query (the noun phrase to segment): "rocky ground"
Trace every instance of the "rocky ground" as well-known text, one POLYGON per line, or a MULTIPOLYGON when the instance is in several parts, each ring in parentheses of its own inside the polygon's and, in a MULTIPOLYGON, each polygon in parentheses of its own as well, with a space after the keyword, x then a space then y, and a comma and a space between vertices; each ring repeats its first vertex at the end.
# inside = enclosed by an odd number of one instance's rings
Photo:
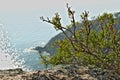
POLYGON ((4 70, 0 70, 0 80, 120 80, 120 75, 119 73, 117 74, 113 72, 111 72, 104 70, 99 69, 91 67, 91 68, 80 66, 68 66, 70 65, 63 67, 56 67, 52 69, 42 70, 44 71, 38 71, 26 72, 21 69, 14 69, 4 70))

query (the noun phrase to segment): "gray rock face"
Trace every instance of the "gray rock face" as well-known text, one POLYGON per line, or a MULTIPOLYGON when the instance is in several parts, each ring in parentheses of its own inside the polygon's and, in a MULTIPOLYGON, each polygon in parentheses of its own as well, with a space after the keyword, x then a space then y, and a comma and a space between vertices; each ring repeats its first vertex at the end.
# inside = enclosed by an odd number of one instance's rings
POLYGON ((32 80, 120 80, 120 75, 119 73, 115 73, 110 71, 105 70, 96 68, 91 66, 91 67, 82 66, 72 65, 65 65, 67 66, 59 67, 54 67, 53 69, 49 69, 39 72, 38 73, 38 74, 33 76, 32 80))
POLYGON ((36 71, 32 71, 28 72, 24 71, 23 70, 18 68, 19 69, 0 70, 0 80, 120 80, 120 75, 119 71, 118 73, 106 70, 101 69, 91 66, 87 67, 89 66, 83 66, 71 65, 67 65, 65 66, 58 66, 54 67, 51 69, 42 70, 36 71))
MULTIPOLYGON (((45 51, 51 54, 52 55, 56 53, 57 51, 57 46, 51 47, 56 40, 61 40, 65 38, 65 35, 63 33, 59 33, 59 34, 49 40, 49 42, 43 47, 38 46, 35 48, 33 49, 39 51, 39 53, 40 53, 45 51)), ((120 29, 120 12, 116 13, 114 15, 117 20, 118 21, 116 25, 114 25, 115 29, 120 29)), ((70 36, 71 34, 67 31, 65 31, 66 34, 70 36)), ((77 29, 79 29, 81 25, 82 24, 78 24, 77 27, 77 29)), ((92 26, 98 26, 98 24, 96 23, 92 26)), ((73 30, 73 27, 69 28, 72 30, 73 30)))

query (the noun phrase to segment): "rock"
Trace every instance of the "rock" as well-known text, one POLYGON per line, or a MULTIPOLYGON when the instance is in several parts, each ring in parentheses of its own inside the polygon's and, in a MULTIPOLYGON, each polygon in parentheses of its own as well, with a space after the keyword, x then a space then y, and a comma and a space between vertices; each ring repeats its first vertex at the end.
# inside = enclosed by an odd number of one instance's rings
POLYGON ((55 67, 52 69, 50 69, 38 71, 27 72, 22 70, 23 69, 14 69, 4 70, 0 70, 0 80, 120 80, 120 73, 117 73, 105 70, 100 69, 93 67, 76 66, 74 65, 66 65, 68 66, 59 67, 55 67))
MULTIPOLYGON (((88 80, 86 79, 91 80, 96 80, 96 78, 95 78, 90 75, 86 73, 86 69, 81 67, 70 65, 67 66, 59 68, 54 68, 47 71, 47 74, 45 69, 45 71, 42 72, 44 73, 39 74, 38 77, 41 77, 41 75, 45 74, 44 77, 45 78, 47 79, 45 80, 49 79, 50 80, 88 80), (83 74, 78 74, 81 73, 82 73, 83 72, 83 74), (78 72, 80 71, 82 71, 82 72, 78 72), (78 68, 81 68, 81 70, 80 69, 78 68), (83 69, 83 71, 82 70, 83 69)), ((42 80, 41 78, 40 80, 42 80)))
POLYGON ((80 76, 76 76, 71 79, 73 80, 83 80, 80 76))

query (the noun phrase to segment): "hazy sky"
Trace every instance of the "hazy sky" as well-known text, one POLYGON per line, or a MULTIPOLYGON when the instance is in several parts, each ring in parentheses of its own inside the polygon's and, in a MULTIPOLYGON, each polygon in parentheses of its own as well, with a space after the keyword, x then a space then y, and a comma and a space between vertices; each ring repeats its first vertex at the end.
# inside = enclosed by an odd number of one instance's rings
POLYGON ((64 8, 65 4, 65 3, 69 3, 71 5, 75 7, 90 9, 91 8, 96 8, 97 10, 101 9, 105 9, 106 7, 106 9, 110 8, 113 9, 117 8, 118 9, 117 7, 119 7, 120 0, 0 0, 0 11, 24 11, 28 10, 26 11, 37 10, 47 9, 54 8, 64 8))
POLYGON ((17 37, 22 38, 20 39, 25 39, 25 38, 29 40, 31 37, 35 38, 38 36, 42 37, 43 41, 45 39, 50 39, 51 37, 52 36, 56 34, 56 31, 52 28, 50 27, 52 26, 41 21, 40 20, 39 18, 40 16, 51 17, 53 16, 55 12, 59 12, 62 18, 62 21, 64 24, 69 22, 66 15, 66 3, 70 3, 69 4, 76 12, 76 18, 79 19, 79 15, 85 10, 87 10, 89 11, 91 16, 98 15, 101 13, 106 12, 118 12, 120 8, 120 0, 0 0, 0 24, 3 24, 6 29, 8 29, 9 32, 12 36, 13 38, 16 34, 17 35, 16 40, 18 40, 17 37), (48 35, 49 33, 49 36, 45 38, 45 35, 48 35), (33 36, 28 36, 28 34, 31 35, 33 36), (36 32, 34 35, 32 34, 35 32, 36 32), (25 32, 26 32, 25 35, 24 32, 25 32), (41 32, 41 34, 38 33, 41 32), (24 35, 23 37, 23 33, 24 35))
POLYGON ((29 17, 34 17, 38 15, 39 13, 39 16, 43 15, 47 16, 51 16, 56 12, 60 12, 61 14, 61 15, 66 16, 62 14, 66 14, 65 13, 66 9, 66 3, 69 3, 70 6, 72 6, 72 8, 76 10, 77 15, 78 15, 85 10, 86 10, 90 11, 91 15, 95 15, 99 14, 103 12, 112 12, 119 11, 120 4, 119 6, 120 0, 0 0, 0 17, 5 15, 7 19, 8 18, 10 17, 8 16, 14 17, 14 16, 16 17, 17 15, 18 18, 26 15, 29 17))

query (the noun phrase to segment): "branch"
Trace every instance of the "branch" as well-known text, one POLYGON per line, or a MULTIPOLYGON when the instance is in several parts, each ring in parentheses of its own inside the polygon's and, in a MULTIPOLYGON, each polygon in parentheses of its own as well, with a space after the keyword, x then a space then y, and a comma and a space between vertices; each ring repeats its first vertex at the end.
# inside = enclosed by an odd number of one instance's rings
POLYGON ((68 11, 68 15, 70 19, 71 17, 71 21, 72 23, 74 28, 73 33, 73 35, 76 41, 77 41, 76 33, 74 32, 76 32, 76 28, 75 19, 74 15, 75 11, 73 11, 69 8, 72 8, 67 5, 69 4, 66 4, 68 11))

